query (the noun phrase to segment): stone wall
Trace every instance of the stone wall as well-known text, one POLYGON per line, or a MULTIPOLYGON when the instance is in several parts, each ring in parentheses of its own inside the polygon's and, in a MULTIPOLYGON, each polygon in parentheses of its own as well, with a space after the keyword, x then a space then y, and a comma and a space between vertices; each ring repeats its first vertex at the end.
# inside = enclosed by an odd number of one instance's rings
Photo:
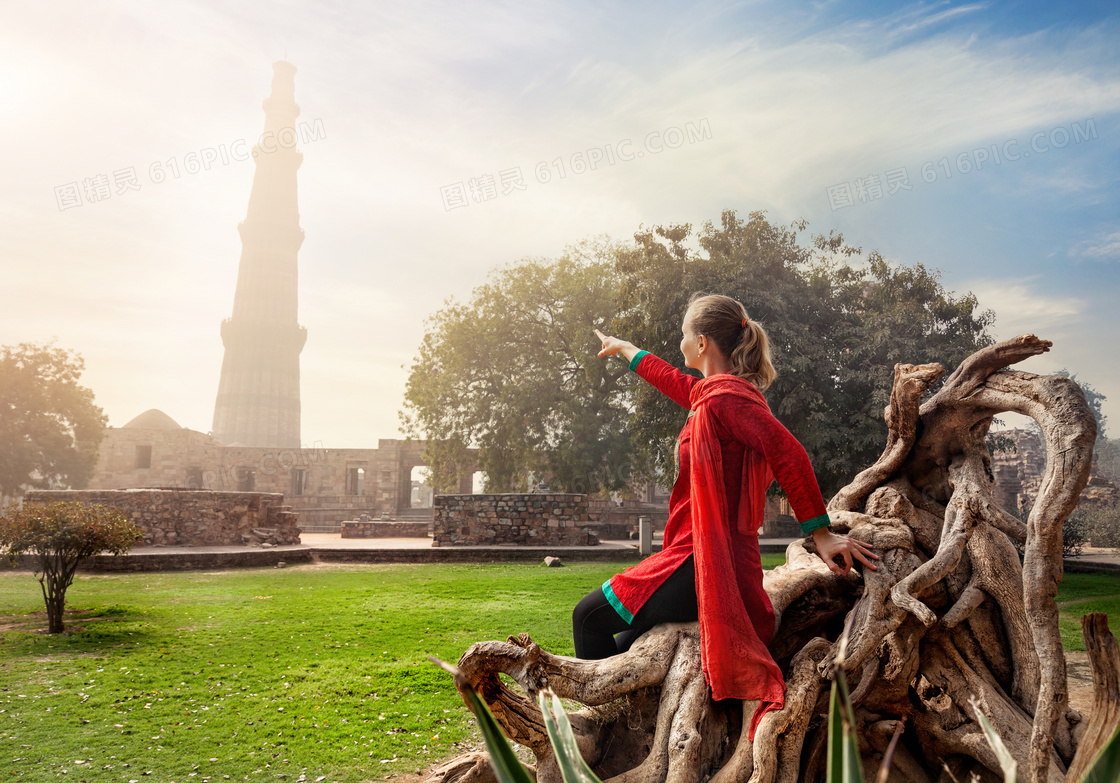
MULTIPOLYGON (((582 545, 589 533, 600 541, 627 540, 637 533, 639 517, 649 517, 656 531, 664 531, 668 518, 668 505, 628 500, 621 503, 604 499, 594 499, 578 494, 532 494, 501 495, 436 495, 435 503, 434 545, 487 545, 499 543, 526 545, 582 545), (540 519, 545 519, 545 533, 541 533, 540 519), (568 516, 564 508, 579 508, 568 516), (551 513, 558 509, 562 511, 558 516, 551 513)), ((766 522, 761 535, 775 537, 802 537, 785 498, 767 498, 766 522)))
MULTIPOLYGON (((596 534, 600 540, 626 540, 637 533, 639 516, 650 517, 655 531, 663 532, 668 520, 668 505, 663 503, 645 503, 633 500, 626 500, 620 504, 612 500, 590 499, 588 529, 596 534)), ((768 497, 766 501, 764 522, 760 536, 773 538, 797 538, 804 537, 785 497, 768 497)))
POLYGON ((588 529, 590 523, 587 496, 580 494, 477 494, 473 495, 436 495, 433 546, 472 546, 515 545, 580 546, 598 543, 598 538, 588 529))
POLYGON ((348 520, 341 523, 341 539, 391 538, 424 538, 428 536, 429 522, 409 522, 348 520))
POLYGON ((652 504, 629 500, 620 503, 605 499, 588 499, 589 522, 586 528, 595 534, 601 540, 627 540, 632 532, 636 536, 640 517, 649 517, 656 531, 663 531, 668 521, 668 504, 652 504))
POLYGON ((167 489, 127 489, 123 490, 38 490, 28 492, 24 497, 25 502, 72 501, 109 506, 123 513, 144 531, 143 546, 240 546, 249 543, 300 544, 298 514, 283 504, 284 496, 279 493, 237 492, 167 489))

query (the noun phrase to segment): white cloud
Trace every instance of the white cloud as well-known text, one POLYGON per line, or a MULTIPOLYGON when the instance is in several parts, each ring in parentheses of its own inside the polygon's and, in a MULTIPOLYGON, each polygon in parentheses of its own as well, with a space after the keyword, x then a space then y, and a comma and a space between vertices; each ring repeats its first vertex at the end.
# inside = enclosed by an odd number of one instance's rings
POLYGON ((1106 261, 1120 260, 1120 232, 1115 232, 1085 241, 1075 246, 1070 252, 1070 256, 1106 261))
POLYGON ((1066 328, 1082 317, 1088 303, 1080 298, 1049 296, 1038 292, 1028 283, 1032 281, 980 279, 967 283, 963 287, 976 295, 982 308, 992 309, 996 315, 995 330, 999 339, 1008 339, 1021 334, 1034 333, 1047 340, 1057 330, 1066 328))
POLYGON ((974 4, 954 7, 938 12, 919 6, 912 11, 901 12, 901 19, 897 25, 897 29, 907 33, 922 29, 959 16, 983 10, 987 6, 984 4, 974 4))

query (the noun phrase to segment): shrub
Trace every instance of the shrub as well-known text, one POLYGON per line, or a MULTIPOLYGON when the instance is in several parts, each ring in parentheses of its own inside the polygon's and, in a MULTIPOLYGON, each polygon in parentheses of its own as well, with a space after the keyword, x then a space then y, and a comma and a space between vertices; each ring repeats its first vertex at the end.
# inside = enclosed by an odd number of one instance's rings
POLYGON ((30 503, 10 507, 0 514, 0 550, 8 556, 14 566, 22 554, 29 554, 36 558, 35 573, 39 580, 46 605, 49 634, 59 633, 64 630, 63 617, 66 592, 81 561, 95 554, 106 552, 116 555, 127 551, 142 537, 142 533, 132 521, 119 512, 100 505, 87 505, 75 502, 52 502, 48 503, 30 503))
POLYGON ((1084 519, 1074 514, 1067 518, 1063 525, 1062 535, 1063 557, 1068 557, 1080 555, 1083 547, 1086 543, 1088 538, 1088 527, 1084 519))
POLYGON ((1082 503, 1067 520, 1066 525, 1080 526, 1083 530, 1085 538, 1093 547, 1104 547, 1115 548, 1120 547, 1120 503, 1082 503))

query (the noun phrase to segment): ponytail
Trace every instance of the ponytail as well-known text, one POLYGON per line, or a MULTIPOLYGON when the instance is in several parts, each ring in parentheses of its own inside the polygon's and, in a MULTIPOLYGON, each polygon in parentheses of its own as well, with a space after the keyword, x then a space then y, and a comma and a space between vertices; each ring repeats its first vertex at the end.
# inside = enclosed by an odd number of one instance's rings
POLYGON ((749 381, 761 390, 765 390, 773 381, 777 374, 772 362, 767 334, 761 325, 748 319, 739 344, 729 356, 733 366, 732 373, 749 381))
POLYGON ((694 294, 690 299, 686 319, 691 321, 693 332, 714 341, 720 350, 732 364, 731 374, 745 379, 761 390, 765 390, 778 375, 772 363, 768 337, 763 327, 758 322, 751 320, 740 302, 727 296, 694 294))

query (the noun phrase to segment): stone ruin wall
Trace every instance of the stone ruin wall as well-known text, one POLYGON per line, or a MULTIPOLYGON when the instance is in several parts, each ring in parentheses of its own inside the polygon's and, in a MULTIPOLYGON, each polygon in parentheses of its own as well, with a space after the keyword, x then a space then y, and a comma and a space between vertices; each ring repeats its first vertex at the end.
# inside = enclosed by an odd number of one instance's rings
POLYGON ((611 500, 588 498, 588 528, 595 533, 600 540, 627 540, 632 532, 636 535, 640 517, 648 517, 653 524, 655 530, 663 531, 668 521, 668 509, 666 504, 651 504, 630 500, 624 501, 620 504, 611 500))
POLYGON ((398 522, 367 519, 351 520, 343 521, 341 525, 340 538, 345 539, 394 538, 424 538, 429 535, 430 522, 398 522))
POLYGON ((129 489, 125 490, 33 490, 24 495, 25 502, 73 501, 108 506, 128 516, 144 533, 142 546, 243 546, 247 544, 300 544, 298 514, 283 504, 284 496, 278 493, 164 489, 129 489))
POLYGON ((587 528, 592 522, 588 510, 588 496, 580 494, 475 494, 471 495, 436 495, 433 546, 490 546, 497 545, 562 546, 581 546, 597 544, 599 538, 587 528))
MULTIPOLYGON (((380 439, 373 449, 326 449, 319 445, 302 448, 278 448, 226 446, 211 436, 171 424, 175 429, 155 429, 128 426, 108 429, 99 450, 99 461, 88 486, 92 489, 159 488, 245 492, 281 493, 300 516, 304 528, 338 531, 341 521, 358 519, 363 513, 375 518, 387 513, 395 516, 411 507, 411 470, 422 463, 423 442, 380 439), (148 459, 141 463, 139 451, 146 448, 148 459), (355 484, 354 473, 361 470, 361 480, 355 484)), ((460 491, 470 491, 470 473, 460 481, 460 491)))
MULTIPOLYGON (((433 546, 532 545, 585 545, 592 540, 626 540, 636 536, 640 517, 649 517, 656 531, 664 531, 669 512, 664 505, 627 501, 620 504, 610 500, 594 499, 582 494, 529 494, 439 495, 435 497, 433 546)), ((779 537, 802 537, 799 528, 783 498, 767 498, 767 523, 762 534, 779 537)), ((370 532, 360 533, 355 530, 352 537, 372 537, 378 534, 370 532)))
MULTIPOLYGON (((1024 428, 992 433, 1009 438, 1015 443, 1015 451, 1001 451, 992 455, 992 468, 995 479, 993 497, 1002 507, 1013 513, 1027 511, 1032 507, 1039 491, 1046 464, 1045 446, 1037 434, 1024 428)), ((1079 503, 1113 503, 1120 500, 1120 491, 1110 482, 1097 474, 1095 460, 1089 483, 1081 494, 1079 503)))

